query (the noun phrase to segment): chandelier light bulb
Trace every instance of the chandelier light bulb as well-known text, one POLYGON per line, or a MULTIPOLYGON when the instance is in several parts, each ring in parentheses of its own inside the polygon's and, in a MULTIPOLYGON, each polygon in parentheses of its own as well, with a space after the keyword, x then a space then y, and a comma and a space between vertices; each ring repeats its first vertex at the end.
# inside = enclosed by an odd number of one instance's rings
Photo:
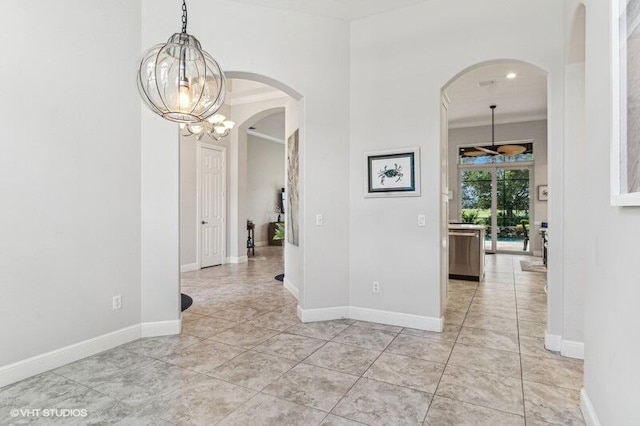
POLYGON ((226 118, 224 115, 220 114, 216 114, 212 116, 207 120, 211 123, 214 124, 222 123, 226 120, 226 118))
POLYGON ((190 132, 194 134, 198 134, 202 132, 203 130, 203 126, 200 124, 192 124, 188 126, 190 132))
POLYGON ((191 96, 188 82, 185 81, 180 83, 179 88, 179 105, 180 111, 184 113, 188 113, 191 105, 191 96))

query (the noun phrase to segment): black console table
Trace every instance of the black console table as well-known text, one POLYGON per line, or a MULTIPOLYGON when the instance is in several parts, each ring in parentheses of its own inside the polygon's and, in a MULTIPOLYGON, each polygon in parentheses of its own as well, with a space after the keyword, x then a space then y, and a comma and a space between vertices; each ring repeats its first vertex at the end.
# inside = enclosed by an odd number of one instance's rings
POLYGON ((248 238, 247 239, 247 254, 248 256, 251 252, 251 255, 255 255, 255 238, 254 234, 255 228, 255 224, 251 222, 248 222, 247 225, 248 238))

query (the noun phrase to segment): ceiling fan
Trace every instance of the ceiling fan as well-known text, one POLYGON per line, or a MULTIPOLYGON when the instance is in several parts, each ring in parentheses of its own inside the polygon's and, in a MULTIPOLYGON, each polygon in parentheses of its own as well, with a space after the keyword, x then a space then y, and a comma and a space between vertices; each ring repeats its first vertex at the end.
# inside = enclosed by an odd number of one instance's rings
POLYGON ((494 123, 495 113, 495 109, 498 105, 490 105, 491 110, 492 114, 492 123, 491 127, 492 131, 492 136, 491 141, 492 139, 491 149, 484 147, 478 146, 474 146, 472 150, 466 150, 464 153, 465 156, 476 157, 484 156, 488 154, 491 155, 501 155, 501 153, 495 150, 495 128, 494 123))
POLYGON ((495 110, 497 106, 494 104, 490 106, 492 115, 491 128, 492 132, 491 143, 491 149, 480 146, 474 146, 472 150, 468 150, 464 152, 464 156, 476 157, 488 155, 496 156, 497 155, 513 156, 521 154, 526 151, 526 147, 519 145, 513 145, 507 144, 496 147, 495 144, 495 110))

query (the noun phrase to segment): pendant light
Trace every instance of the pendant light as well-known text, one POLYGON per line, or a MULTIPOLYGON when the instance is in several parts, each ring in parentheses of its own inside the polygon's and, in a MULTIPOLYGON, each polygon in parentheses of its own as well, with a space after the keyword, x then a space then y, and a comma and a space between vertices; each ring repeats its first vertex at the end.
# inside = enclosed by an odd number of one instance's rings
POLYGON ((137 82, 139 92, 145 105, 152 111, 167 120, 180 123, 194 123, 203 121, 215 114, 224 103, 226 91, 224 73, 216 61, 202 49, 199 41, 187 32, 187 3, 183 0, 182 9, 182 32, 173 34, 166 43, 156 45, 144 53, 139 67, 137 82))

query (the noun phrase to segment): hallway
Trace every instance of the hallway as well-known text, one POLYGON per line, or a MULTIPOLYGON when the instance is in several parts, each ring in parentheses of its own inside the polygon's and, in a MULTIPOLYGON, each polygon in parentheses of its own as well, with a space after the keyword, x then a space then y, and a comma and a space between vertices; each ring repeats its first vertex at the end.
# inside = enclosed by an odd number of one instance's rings
POLYGON ((78 408, 88 410, 86 419, 65 419, 70 422, 130 424, 317 425, 399 425, 403 424, 448 425, 525 425, 553 424, 570 425, 584 424, 577 404, 582 383, 582 363, 543 350, 545 309, 544 274, 520 271, 520 256, 503 255, 487 256, 487 280, 481 284, 452 280, 444 334, 348 320, 303 324, 296 318, 296 301, 272 278, 282 270, 281 248, 262 248, 246 265, 225 265, 183 275, 183 291, 194 298, 194 304, 184 316, 181 336, 142 339, 40 375, 0 390, 0 424, 13 424, 8 411, 13 408, 78 408))

